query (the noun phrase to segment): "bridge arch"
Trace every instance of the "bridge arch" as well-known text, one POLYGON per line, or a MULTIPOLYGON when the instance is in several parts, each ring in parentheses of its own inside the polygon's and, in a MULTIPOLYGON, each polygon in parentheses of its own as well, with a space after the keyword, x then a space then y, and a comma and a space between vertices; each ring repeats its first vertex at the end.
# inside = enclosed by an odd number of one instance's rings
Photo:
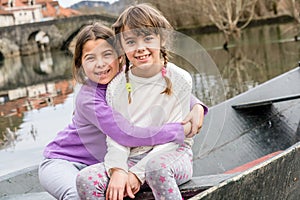
POLYGON ((39 49, 38 50, 38 46, 35 40, 35 38, 37 34, 40 31, 38 30, 35 31, 29 34, 28 38, 27 39, 27 43, 29 47, 30 45, 31 49, 29 53, 29 51, 24 51, 23 55, 26 55, 26 52, 29 54, 33 53, 37 53, 39 49))
POLYGON ((39 49, 41 44, 46 45, 50 49, 54 49, 67 50, 70 44, 78 33, 82 26, 86 24, 90 24, 96 21, 103 23, 105 25, 110 26, 116 19, 115 17, 99 15, 83 15, 79 16, 66 18, 57 19, 46 21, 27 24, 23 24, 2 28, 4 27, 0 27, 0 51, 3 53, 4 57, 8 57, 11 55, 26 55, 37 52, 39 49), (1 51, 1 41, 6 40, 10 42, 5 42, 5 49, 9 49, 6 51, 1 51), (36 36, 40 34, 42 36, 42 40, 37 40, 36 36), (43 31, 46 34, 42 34, 43 31))
POLYGON ((71 51, 70 46, 72 42, 73 42, 77 35, 80 31, 82 28, 83 26, 84 28, 85 24, 80 27, 76 29, 69 35, 68 35, 64 41, 64 42, 61 47, 60 49, 64 51, 66 51, 70 53, 74 53, 72 52, 71 51))
POLYGON ((45 49, 48 49, 49 45, 50 39, 48 34, 41 30, 37 31, 36 31, 29 36, 28 41, 30 43, 35 43, 37 46, 39 52, 41 51, 45 51, 45 49))

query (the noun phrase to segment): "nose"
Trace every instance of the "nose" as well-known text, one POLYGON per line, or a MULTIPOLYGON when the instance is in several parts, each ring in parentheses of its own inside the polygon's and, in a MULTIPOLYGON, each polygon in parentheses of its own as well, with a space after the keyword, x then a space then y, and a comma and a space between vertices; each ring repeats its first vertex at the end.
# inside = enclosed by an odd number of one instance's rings
POLYGON ((139 41, 137 44, 137 50, 138 52, 142 52, 145 51, 146 47, 144 43, 145 42, 139 41))
POLYGON ((106 65, 106 63, 101 59, 97 59, 96 66, 98 68, 104 68, 106 65))

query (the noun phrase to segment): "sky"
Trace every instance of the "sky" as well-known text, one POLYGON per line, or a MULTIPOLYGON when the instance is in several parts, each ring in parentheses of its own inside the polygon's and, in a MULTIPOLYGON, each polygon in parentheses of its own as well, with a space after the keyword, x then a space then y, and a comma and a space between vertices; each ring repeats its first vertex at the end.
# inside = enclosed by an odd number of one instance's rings
MULTIPOLYGON (((66 7, 65 8, 70 6, 78 2, 83 1, 81 0, 57 0, 62 7, 66 7)), ((102 1, 112 3, 118 0, 90 0, 93 1, 102 1)))

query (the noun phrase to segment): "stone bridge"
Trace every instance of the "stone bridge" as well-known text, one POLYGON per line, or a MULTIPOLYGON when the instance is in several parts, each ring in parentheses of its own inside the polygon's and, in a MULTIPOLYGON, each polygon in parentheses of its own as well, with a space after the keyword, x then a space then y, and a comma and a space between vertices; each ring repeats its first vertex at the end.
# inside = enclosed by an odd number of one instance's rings
POLYGON ((93 22, 98 21, 110 27, 116 18, 107 16, 97 15, 83 15, 69 18, 65 18, 33 23, 28 24, 24 24, 6 27, 0 27, 0 60, 6 57, 10 57, 18 55, 28 55, 39 51, 44 48, 53 49, 59 49, 64 50, 68 49, 69 45, 80 29, 84 25, 93 22))

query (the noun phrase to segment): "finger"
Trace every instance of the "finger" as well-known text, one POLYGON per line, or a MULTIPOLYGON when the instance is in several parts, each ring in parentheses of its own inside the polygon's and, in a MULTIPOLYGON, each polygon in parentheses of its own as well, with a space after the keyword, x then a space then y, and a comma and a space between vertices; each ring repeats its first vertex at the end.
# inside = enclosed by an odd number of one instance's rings
POLYGON ((198 130, 198 126, 194 124, 192 124, 191 134, 195 135, 196 133, 197 135, 198 130))
POLYGON ((140 186, 139 186, 134 190, 134 194, 135 194, 140 190, 140 186))
POLYGON ((113 191, 109 192, 107 196, 108 200, 112 200, 113 198, 113 192, 111 192, 113 191))
POLYGON ((199 133, 202 128, 202 123, 200 123, 199 127, 198 125, 198 129, 197 133, 199 133))
POLYGON ((112 196, 111 200, 118 200, 117 197, 118 199, 118 195, 117 191, 113 190, 112 192, 112 196))
POLYGON ((180 123, 183 125, 188 124, 186 123, 190 122, 190 119, 185 119, 180 123))
POLYGON ((126 185, 126 191, 129 197, 133 199, 134 198, 136 197, 134 195, 132 189, 128 183, 126 185))
POLYGON ((110 188, 108 187, 106 192, 106 196, 105 199, 108 200, 109 200, 110 190, 110 188))
POLYGON ((185 120, 181 122, 181 125, 184 125, 190 121, 185 121, 185 120))
POLYGON ((118 190, 118 200, 123 200, 123 198, 124 190, 120 190, 119 192, 118 190))
POLYGON ((188 138, 191 138, 195 135, 191 132, 184 137, 188 138))
POLYGON ((186 137, 190 138, 196 135, 198 131, 198 126, 194 124, 193 123, 190 131, 186 136, 186 137))

